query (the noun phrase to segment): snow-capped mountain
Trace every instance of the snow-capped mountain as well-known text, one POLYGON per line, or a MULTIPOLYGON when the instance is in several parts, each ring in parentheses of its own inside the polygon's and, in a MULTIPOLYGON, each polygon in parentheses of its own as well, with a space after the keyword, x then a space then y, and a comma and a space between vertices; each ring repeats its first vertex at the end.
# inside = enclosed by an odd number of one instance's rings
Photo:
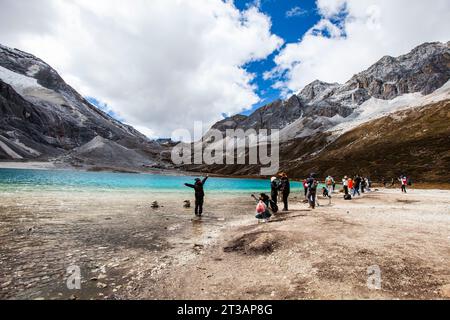
MULTIPOLYGON (((308 136, 317 132, 327 130, 340 123, 350 116, 357 112, 361 105, 372 98, 384 100, 391 100, 400 96, 413 93, 429 94, 442 87, 450 78, 450 43, 425 43, 407 54, 396 58, 387 56, 383 58, 367 70, 356 75, 345 84, 330 84, 317 80, 307 86, 301 91, 285 101, 277 101, 262 107, 248 117, 240 116, 239 121, 232 121, 233 125, 237 126, 243 129, 277 129, 282 130, 281 137, 285 141, 295 138, 308 136)), ((224 123, 237 119, 236 118, 226 119, 220 122, 224 123)))
MULTIPOLYGON (((291 175, 304 176, 311 170, 318 172, 351 173, 345 169, 358 171, 363 163, 350 163, 345 160, 338 170, 335 164, 336 158, 327 160, 327 152, 336 144, 343 148, 342 137, 348 136, 364 127, 367 133, 371 133, 371 124, 390 116, 410 120, 412 126, 417 125, 429 133, 433 132, 423 118, 410 117, 418 107, 428 111, 427 107, 438 105, 442 109, 448 108, 449 104, 438 104, 450 100, 450 43, 424 43, 407 54, 399 57, 384 57, 368 69, 354 76, 344 84, 332 84, 319 81, 315 81, 285 101, 277 101, 259 109, 249 116, 237 116, 221 121, 212 128, 223 131, 230 128, 253 129, 280 129, 282 170, 289 171, 291 175)), ((259 169, 251 166, 244 167, 228 166, 213 166, 211 170, 228 174, 256 174, 259 169)), ((399 170, 411 170, 408 154, 393 153, 404 160, 403 165, 393 166, 399 170)), ((391 142, 382 130, 374 133, 380 143, 385 139, 388 146, 391 142)), ((450 137, 447 115, 433 121, 433 125, 439 126, 439 119, 448 129, 450 137)), ((365 143, 359 144, 355 141, 347 141, 349 147, 354 144, 361 146, 359 151, 363 156, 365 143)), ((424 152, 440 154, 437 149, 430 150, 424 152)), ((198 166, 190 168, 195 170, 206 169, 198 166)), ((386 169, 379 168, 373 170, 381 173, 386 169)), ((402 131, 392 129, 401 137, 402 131)), ((433 139, 433 136, 427 135, 425 139, 433 139)), ((375 162, 376 158, 364 160, 375 162)), ((335 157, 340 157, 336 150, 335 157)), ((408 123, 403 121, 397 125, 408 123)), ((412 147, 414 143, 408 145, 412 147)))
POLYGON ((160 161, 160 154, 162 147, 154 141, 149 141, 146 137, 130 126, 124 125, 92 105, 72 88, 64 82, 57 72, 42 60, 30 54, 0 45, 0 159, 9 159, 20 160, 32 159, 47 160, 52 157, 76 166, 93 165, 103 165, 115 162, 117 166, 136 167, 144 165, 151 166, 160 161), (96 157, 92 158, 85 158, 79 151, 86 145, 97 148, 96 157), (123 159, 124 148, 141 156, 130 162, 130 158, 123 159))
MULTIPOLYGON (((450 43, 425 43, 407 54, 399 57, 384 57, 368 69, 354 76, 344 84, 315 81, 287 100, 279 100, 262 107, 249 116, 237 115, 219 122, 212 127, 224 132, 228 129, 279 129, 281 141, 281 169, 295 176, 303 177, 311 171, 336 175, 367 171, 370 175, 388 175, 407 171, 419 178, 432 174, 437 177, 439 171, 432 168, 445 167, 444 173, 450 180, 450 125, 450 43)), ((79 167, 119 168, 170 167, 170 145, 151 141, 131 127, 123 124, 93 106, 72 88, 45 62, 19 50, 0 46, 0 159, 29 160, 51 160, 79 167)), ((218 173, 238 175, 259 174, 260 167, 253 165, 195 165, 181 168, 192 170, 206 170, 218 173)))

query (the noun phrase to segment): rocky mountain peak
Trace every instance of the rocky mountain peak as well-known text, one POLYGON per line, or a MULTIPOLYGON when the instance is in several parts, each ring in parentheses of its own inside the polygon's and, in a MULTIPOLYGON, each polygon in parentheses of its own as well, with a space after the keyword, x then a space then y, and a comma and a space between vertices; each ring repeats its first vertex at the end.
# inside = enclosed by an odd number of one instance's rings
POLYGON ((229 129, 236 129, 241 122, 245 121, 248 117, 244 115, 236 115, 231 117, 230 117, 220 121, 215 124, 212 128, 220 131, 224 132, 229 129))
MULTIPOLYGON (((25 52, 0 45, 0 159, 33 159, 38 158, 44 160, 51 158, 62 157, 63 161, 69 161, 75 154, 70 151, 83 147, 108 145, 108 152, 101 156, 101 152, 95 153, 95 157, 89 160, 93 165, 97 156, 97 164, 105 163, 112 164, 106 157, 116 154, 123 158, 126 152, 139 154, 139 161, 134 162, 133 167, 140 161, 143 165, 147 165, 160 157, 163 148, 157 143, 150 140, 133 128, 118 121, 89 103, 89 102, 65 82, 53 68, 39 58, 25 52)), ((84 155, 76 158, 76 165, 83 165, 84 155)), ((122 164, 132 163, 128 161, 122 161, 122 164)), ((121 159, 116 159, 118 164, 121 159)))
POLYGON ((306 101, 310 101, 315 99, 328 89, 333 88, 339 85, 340 84, 335 83, 333 84, 324 82, 319 80, 315 80, 315 81, 308 85, 301 91, 296 95, 300 97, 306 101))
POLYGON ((329 83, 317 80, 308 85, 297 94, 284 101, 278 100, 260 108, 248 117, 242 119, 234 118, 232 122, 233 126, 245 129, 281 129, 288 132, 285 136, 290 138, 308 135, 329 129, 339 121, 359 112, 359 107, 372 98, 384 100, 391 100, 408 93, 419 93, 427 95, 442 87, 450 78, 450 45, 437 42, 421 44, 409 53, 398 57, 385 56, 368 69, 356 75, 345 84, 329 83))
POLYGON ((68 86, 55 70, 46 63, 33 55, 17 49, 8 48, 8 47, 0 45, 0 66, 1 66, 18 74, 36 79, 39 85, 50 90, 70 90, 68 86))
POLYGON ((396 58, 388 56, 384 57, 368 69, 354 76, 348 84, 367 90, 369 96, 382 99, 389 100, 403 94, 409 93, 420 92, 423 94, 429 94, 439 88, 447 82, 450 77, 450 70, 448 66, 450 63, 450 48, 448 44, 438 43, 426 43, 419 46, 414 49, 409 53, 396 58))

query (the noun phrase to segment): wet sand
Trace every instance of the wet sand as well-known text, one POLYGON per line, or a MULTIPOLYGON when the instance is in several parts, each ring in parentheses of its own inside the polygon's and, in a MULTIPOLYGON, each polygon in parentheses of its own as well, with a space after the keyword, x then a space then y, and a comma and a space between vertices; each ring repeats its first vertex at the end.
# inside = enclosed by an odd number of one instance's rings
POLYGON ((312 211, 292 195, 291 212, 279 214, 266 224, 257 224, 253 217, 255 205, 249 197, 223 194, 207 195, 204 219, 193 219, 192 209, 183 209, 183 201, 193 198, 185 195, 126 192, 2 192, 0 206, 0 299, 381 299, 449 299, 450 287, 450 191, 414 190, 404 196, 397 190, 381 190, 350 202, 335 198, 331 207, 326 200, 320 200, 324 206, 312 211), (73 265, 81 267, 81 290, 69 290, 66 285, 68 267, 73 265), (381 269, 382 290, 372 290, 367 287, 367 268, 376 265, 381 269), (156 200, 164 207, 153 209, 149 206, 156 200))
POLYGON ((207 197, 203 220, 194 219, 193 210, 183 208, 184 200, 193 200, 189 194, 160 194, 141 192, 97 192, 93 191, 75 192, 36 191, 32 192, 1 192, 0 197, 0 275, 0 299, 122 299, 135 297, 143 288, 144 278, 150 281, 174 264, 183 264, 197 257, 198 250, 211 244, 225 226, 249 222, 247 212, 254 210, 254 204, 246 198, 218 194, 207 197), (71 266, 80 266, 82 279, 82 290, 68 290, 66 285, 67 275, 66 269, 71 266), (158 209, 151 209, 152 201, 157 201, 162 206, 158 209), (234 211, 234 203, 243 210, 234 211))

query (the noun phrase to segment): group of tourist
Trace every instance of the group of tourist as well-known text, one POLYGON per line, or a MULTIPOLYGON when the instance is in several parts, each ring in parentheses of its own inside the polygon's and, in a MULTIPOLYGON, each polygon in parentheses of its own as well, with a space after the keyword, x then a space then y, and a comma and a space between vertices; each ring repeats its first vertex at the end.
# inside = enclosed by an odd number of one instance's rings
POLYGON ((343 188, 344 190, 344 194, 346 199, 351 199, 351 198, 357 196, 355 195, 361 196, 362 193, 370 192, 372 187, 372 181, 367 177, 361 177, 360 175, 356 175, 354 178, 350 178, 347 176, 344 177, 342 181, 343 188))
POLYGON ((288 203, 289 196, 291 192, 290 180, 289 179, 287 174, 283 172, 284 173, 280 173, 277 177, 272 177, 271 180, 271 197, 272 201, 276 204, 278 203, 278 196, 280 195, 284 206, 283 211, 288 211, 289 204, 288 203))
MULTIPOLYGON (((256 218, 264 222, 272 216, 271 211, 277 214, 279 198, 283 203, 283 212, 289 211, 289 198, 291 191, 290 179, 286 173, 282 172, 276 176, 272 177, 270 182, 271 188, 271 196, 262 193, 259 198, 252 196, 256 201, 257 205, 256 211, 257 213, 256 218)), ((353 178, 346 176, 342 179, 342 183, 345 200, 350 200, 355 197, 371 191, 372 187, 372 180, 368 177, 363 177, 358 174, 353 178)), ((308 203, 310 208, 315 209, 319 204, 317 198, 318 197, 317 190, 320 184, 314 173, 311 173, 309 177, 303 180, 302 183, 304 190, 305 203, 308 203)), ((204 194, 204 186, 208 178, 208 175, 203 179, 196 178, 195 184, 185 184, 185 186, 195 189, 195 215, 201 217, 203 213, 204 194)), ((324 182, 325 186, 321 189, 323 197, 329 199, 330 204, 334 193, 336 192, 336 180, 331 176, 327 176, 324 182)), ((407 193, 407 186, 411 184, 411 180, 407 176, 403 175, 398 179, 401 184, 401 189, 403 193, 407 193)), ((383 177, 382 184, 386 187, 386 182, 383 177)), ((392 184, 395 185, 394 178, 392 184)))
MULTIPOLYGON (((289 211, 289 197, 291 192, 290 181, 287 174, 283 172, 276 176, 271 178, 271 202, 269 203, 266 195, 262 193, 259 199, 257 199, 257 218, 265 220, 268 215, 267 212, 261 215, 263 208, 262 204, 266 204, 266 209, 273 205, 277 206, 279 196, 280 195, 284 206, 282 211, 286 212, 289 211)), ((308 178, 303 181, 303 185, 305 192, 305 199, 309 204, 310 208, 315 209, 317 202, 317 190, 320 182, 316 179, 315 174, 311 174, 308 178)), ((326 181, 328 196, 331 200, 331 193, 335 191, 336 183, 332 177, 327 177, 326 181)))
MULTIPOLYGON (((257 201, 257 219, 265 221, 271 217, 269 208, 278 202, 278 196, 281 194, 284 206, 283 211, 288 211, 289 209, 290 182, 287 173, 282 173, 275 177, 271 177, 271 200, 266 194, 261 194, 259 199, 255 197, 257 201)), ((357 175, 354 178, 344 177, 342 181, 344 193, 344 198, 349 200, 356 196, 371 191, 372 186, 372 182, 370 178, 357 175)), ((310 176, 302 181, 304 191, 305 203, 308 203, 311 209, 315 209, 319 204, 317 191, 320 183, 315 174, 311 172, 310 176)), ((336 192, 336 180, 331 176, 327 176, 324 182, 325 185, 322 189, 323 193, 323 197, 329 199, 330 204, 334 193, 336 192)))

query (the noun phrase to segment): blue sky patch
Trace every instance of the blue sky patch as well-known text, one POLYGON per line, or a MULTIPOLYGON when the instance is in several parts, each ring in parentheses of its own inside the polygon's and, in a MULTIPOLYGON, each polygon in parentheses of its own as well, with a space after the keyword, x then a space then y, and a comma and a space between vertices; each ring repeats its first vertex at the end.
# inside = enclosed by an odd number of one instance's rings
POLYGON ((122 122, 125 122, 125 119, 122 118, 109 107, 108 104, 104 103, 93 97, 87 97, 86 100, 93 105, 115 119, 122 122))
MULTIPOLYGON (((284 40, 285 44, 298 42, 308 30, 310 30, 320 19, 316 5, 315 0, 259 0, 259 7, 262 12, 271 17, 272 21, 272 32, 284 40)), ((275 67, 274 59, 278 53, 278 50, 264 60, 250 63, 244 66, 247 71, 256 75, 253 82, 257 87, 257 93, 262 100, 258 103, 250 110, 241 113, 247 115, 249 115, 257 109, 280 98, 281 96, 281 90, 273 88, 274 82, 277 80, 271 79, 266 80, 262 77, 264 73, 271 70, 275 67)), ((236 0, 235 5, 239 10, 244 10, 256 2, 255 1, 243 0, 236 0)))

